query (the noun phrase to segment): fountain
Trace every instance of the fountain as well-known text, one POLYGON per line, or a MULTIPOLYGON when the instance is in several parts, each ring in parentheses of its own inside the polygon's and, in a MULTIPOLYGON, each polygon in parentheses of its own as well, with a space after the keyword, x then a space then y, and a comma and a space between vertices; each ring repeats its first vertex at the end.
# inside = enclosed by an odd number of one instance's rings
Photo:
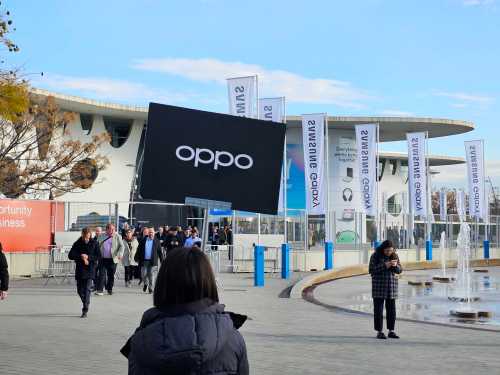
POLYGON ((434 280, 441 282, 448 283, 453 280, 454 280, 454 278, 447 274, 446 270, 448 257, 446 243, 446 234, 444 230, 441 234, 440 241, 441 263, 441 268, 442 272, 441 275, 434 276, 433 279, 434 280))
POLYGON ((461 303, 459 309, 450 310, 450 314, 465 319, 476 319, 482 317, 487 317, 491 316, 491 312, 477 310, 472 307, 471 303, 479 300, 479 297, 472 295, 472 287, 471 274, 472 272, 470 264, 471 255, 470 244, 470 227, 468 223, 462 222, 460 227, 460 231, 457 240, 457 270, 454 294, 447 297, 452 301, 461 303))

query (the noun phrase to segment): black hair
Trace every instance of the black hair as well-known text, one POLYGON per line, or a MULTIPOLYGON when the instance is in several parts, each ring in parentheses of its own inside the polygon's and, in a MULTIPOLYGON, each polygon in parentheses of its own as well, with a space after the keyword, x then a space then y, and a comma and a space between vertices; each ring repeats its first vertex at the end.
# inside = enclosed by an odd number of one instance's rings
POLYGON ((379 257, 383 257, 384 255, 384 250, 388 248, 394 248, 394 246, 393 242, 389 240, 384 240, 376 249, 376 253, 379 257))
POLYGON ((214 302, 219 302, 217 287, 214 274, 209 259, 198 247, 186 248, 175 248, 168 253, 164 262, 162 262, 155 285, 154 296, 154 306, 160 309, 175 305, 184 304, 208 298, 214 302))
POLYGON ((0 243, 0 252, 3 252, 3 246, 1 242, 0 243))

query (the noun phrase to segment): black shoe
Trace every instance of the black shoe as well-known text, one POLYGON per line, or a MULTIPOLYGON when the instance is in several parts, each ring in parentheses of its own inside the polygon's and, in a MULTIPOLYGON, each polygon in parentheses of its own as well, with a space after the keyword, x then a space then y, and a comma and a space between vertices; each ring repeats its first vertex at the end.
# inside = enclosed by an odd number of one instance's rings
POLYGON ((148 288, 149 295, 150 294, 154 293, 152 292, 154 291, 150 288, 148 288))
POLYGON ((400 338, 394 331, 390 331, 388 334, 388 337, 394 339, 398 339, 400 338))
POLYGON ((143 292, 146 292, 147 288, 147 285, 144 285, 143 288, 143 292))
POLYGON ((112 295, 113 294, 112 290, 108 290, 110 291, 107 291, 108 295, 112 295))
POLYGON ((377 336, 375 337, 378 339, 387 339, 386 335, 382 332, 378 332, 377 336))
POLYGON ((87 312, 82 312, 81 317, 82 318, 87 318, 87 312))

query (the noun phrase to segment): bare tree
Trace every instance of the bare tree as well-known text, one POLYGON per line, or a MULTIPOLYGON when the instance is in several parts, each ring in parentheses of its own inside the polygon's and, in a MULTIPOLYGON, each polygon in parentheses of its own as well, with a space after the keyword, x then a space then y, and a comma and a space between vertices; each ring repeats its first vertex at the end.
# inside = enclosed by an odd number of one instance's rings
POLYGON ((99 146, 108 141, 110 136, 106 133, 92 137, 88 142, 81 142, 70 138, 65 127, 75 118, 75 114, 60 111, 53 98, 49 97, 41 100, 30 95, 28 82, 20 75, 18 70, 5 68, 4 52, 8 54, 18 52, 19 48, 10 38, 9 34, 14 30, 10 12, 0 8, 0 89, 0 194, 13 198, 25 196, 51 198, 66 193, 88 188, 95 181, 97 174, 107 166, 109 162, 106 158, 98 153, 99 146))
POLYGON ((109 135, 105 133, 91 137, 90 141, 86 143, 69 138, 66 127, 76 116, 72 113, 60 111, 53 97, 49 97, 39 102, 31 96, 29 109, 15 121, 0 119, 0 191, 7 197, 16 198, 27 194, 48 197, 55 197, 68 192, 72 192, 87 188, 93 183, 99 171, 103 170, 109 163, 108 159, 98 153, 99 147, 109 141, 109 135))

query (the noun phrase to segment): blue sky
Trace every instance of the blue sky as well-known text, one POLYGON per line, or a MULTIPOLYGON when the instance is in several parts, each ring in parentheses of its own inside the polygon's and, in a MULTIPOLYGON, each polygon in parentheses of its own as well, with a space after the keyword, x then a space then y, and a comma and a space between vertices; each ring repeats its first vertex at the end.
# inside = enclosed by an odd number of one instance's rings
MULTIPOLYGON (((327 112, 332 115, 409 115, 469 120, 476 124, 476 130, 465 135, 433 140, 430 144, 431 153, 464 156, 463 140, 485 138, 489 173, 500 183, 500 149, 497 145, 500 91, 500 0, 444 0, 260 1, 201 0, 195 1, 128 0, 44 1, 32 0, 12 1, 3 2, 12 12, 17 30, 13 36, 21 48, 21 52, 8 60, 9 64, 22 65, 27 72, 44 72, 44 77, 32 76, 33 85, 51 90, 113 102, 145 105, 152 100, 178 105, 222 112, 227 111, 225 77, 254 71, 260 75, 260 89, 262 96, 287 94, 287 113, 327 112)), ((461 181, 464 168, 451 168, 436 180, 461 181)), ((403 143, 383 145, 384 150, 406 151, 403 143)))

